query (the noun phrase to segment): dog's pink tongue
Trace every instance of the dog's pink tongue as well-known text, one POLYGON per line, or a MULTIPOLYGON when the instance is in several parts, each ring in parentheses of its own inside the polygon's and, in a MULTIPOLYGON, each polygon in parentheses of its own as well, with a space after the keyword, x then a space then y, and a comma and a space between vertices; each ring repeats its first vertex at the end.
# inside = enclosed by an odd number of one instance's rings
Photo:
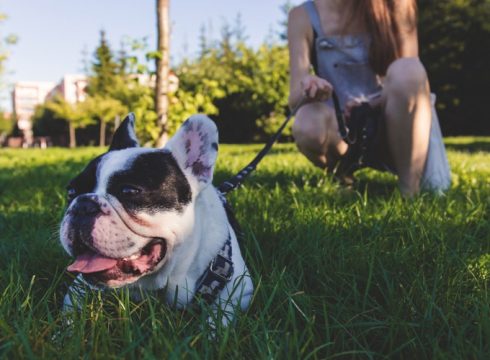
POLYGON ((118 260, 106 257, 99 254, 93 253, 86 253, 77 257, 74 263, 73 263, 67 267, 67 270, 71 272, 92 273, 107 270, 116 266, 118 260))

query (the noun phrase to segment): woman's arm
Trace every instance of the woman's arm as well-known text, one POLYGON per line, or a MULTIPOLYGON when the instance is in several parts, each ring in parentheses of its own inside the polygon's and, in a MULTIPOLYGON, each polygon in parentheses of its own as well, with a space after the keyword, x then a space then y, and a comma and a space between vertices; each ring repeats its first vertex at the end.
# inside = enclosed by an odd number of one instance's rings
POLYGON ((324 100, 329 97, 332 89, 330 84, 325 80, 310 74, 310 66, 311 68, 310 56, 313 44, 313 31, 307 13, 301 5, 292 9, 289 14, 288 21, 288 38, 289 58, 290 80, 290 87, 289 104, 290 108, 294 108, 304 96, 308 97, 310 101, 317 101, 324 100))
POLYGON ((400 54, 401 57, 417 57, 419 56, 416 11, 414 0, 398 0, 396 3, 395 16, 399 25, 401 45, 400 54))

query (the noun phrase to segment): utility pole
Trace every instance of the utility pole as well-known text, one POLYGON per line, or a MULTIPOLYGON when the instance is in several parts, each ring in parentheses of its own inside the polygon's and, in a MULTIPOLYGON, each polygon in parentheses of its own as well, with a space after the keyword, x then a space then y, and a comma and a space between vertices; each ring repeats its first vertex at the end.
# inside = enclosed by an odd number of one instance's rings
POLYGON ((162 147, 164 146, 168 138, 168 109, 169 103, 168 99, 169 77, 169 33, 170 29, 169 22, 169 0, 156 0, 157 14, 157 48, 158 56, 156 56, 156 71, 155 94, 155 108, 158 123, 161 128, 159 137, 157 140, 157 146, 162 147))

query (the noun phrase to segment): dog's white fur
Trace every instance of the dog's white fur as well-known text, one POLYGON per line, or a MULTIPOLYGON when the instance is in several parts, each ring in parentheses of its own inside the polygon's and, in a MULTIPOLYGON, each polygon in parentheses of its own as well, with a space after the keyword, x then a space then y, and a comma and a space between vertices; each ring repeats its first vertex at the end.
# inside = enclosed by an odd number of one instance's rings
MULTIPOLYGON (((127 247, 114 253, 105 253, 106 256, 122 257, 129 256, 142 248, 148 243, 147 239, 151 237, 165 238, 167 243, 166 261, 152 273, 142 277, 133 283, 127 285, 136 296, 141 290, 148 291, 166 289, 165 296, 166 302, 181 307, 185 307, 192 303, 197 281, 207 268, 227 238, 231 234, 234 273, 232 278, 220 293, 214 304, 215 309, 221 308, 225 316, 221 319, 225 325, 232 319, 235 309, 247 309, 251 300, 253 292, 252 282, 240 250, 236 235, 229 222, 221 200, 216 190, 212 185, 212 175, 217 155, 218 132, 213 122, 204 115, 196 115, 187 120, 185 124, 169 142, 164 150, 137 148, 131 148, 109 152, 97 169, 97 182, 94 195, 101 206, 127 226, 127 233, 132 235, 132 248, 127 247), (192 190, 192 201, 181 212, 171 211, 138 214, 138 222, 129 216, 117 199, 106 192, 109 176, 116 170, 130 167, 133 160, 139 154, 153 151, 170 151, 184 174, 192 190), (195 170, 197 165, 202 171, 197 174, 195 170)), ((75 201, 68 209, 61 226, 61 241, 67 252, 71 254, 68 233, 70 207, 74 207, 75 201)), ((80 283, 75 283, 65 298, 65 309, 71 309, 74 305, 73 300, 80 301, 80 283)), ((108 231, 105 224, 101 224, 101 231, 108 231)), ((80 275, 78 281, 83 281, 80 275)))

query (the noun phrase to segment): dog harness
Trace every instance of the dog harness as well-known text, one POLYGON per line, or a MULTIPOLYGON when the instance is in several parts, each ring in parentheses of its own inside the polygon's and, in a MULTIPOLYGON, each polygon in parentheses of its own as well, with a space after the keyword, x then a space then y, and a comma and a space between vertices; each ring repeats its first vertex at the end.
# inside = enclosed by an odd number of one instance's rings
POLYGON ((203 299, 206 303, 211 304, 217 298, 219 293, 223 290, 227 283, 233 277, 234 269, 232 258, 231 233, 228 233, 228 238, 215 257, 211 261, 205 272, 201 276, 197 282, 195 293, 195 297, 203 299))
MULTIPOLYGON (((200 298, 209 304, 215 301, 219 294, 224 288, 228 282, 232 279, 234 272, 234 267, 232 259, 232 254, 231 233, 229 230, 228 236, 225 242, 204 272, 198 280, 196 285, 195 298, 200 298)), ((217 193, 220 198, 226 213, 227 218, 230 225, 238 240, 243 238, 243 233, 231 207, 227 201, 223 193, 217 190, 217 193)))

